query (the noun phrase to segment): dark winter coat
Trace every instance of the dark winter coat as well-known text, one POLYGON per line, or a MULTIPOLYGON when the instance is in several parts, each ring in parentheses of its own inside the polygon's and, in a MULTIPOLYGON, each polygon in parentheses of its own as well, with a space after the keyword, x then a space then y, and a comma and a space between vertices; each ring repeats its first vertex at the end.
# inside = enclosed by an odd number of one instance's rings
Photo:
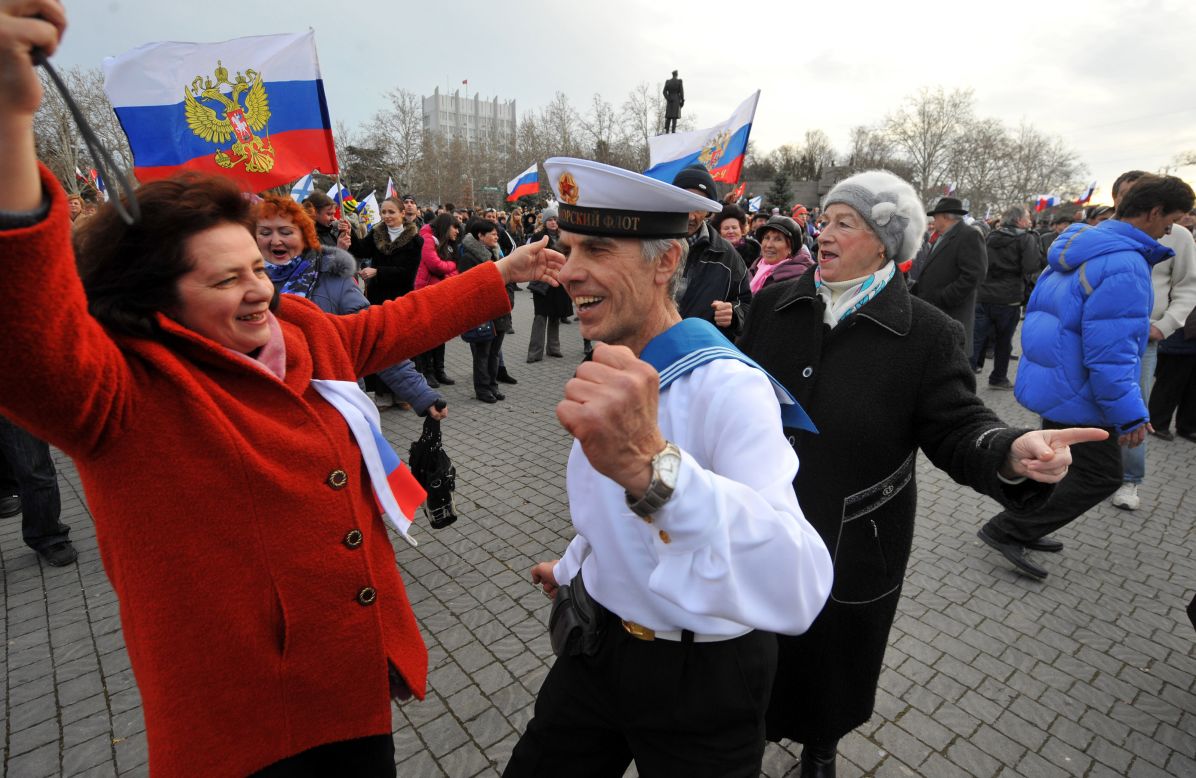
POLYGON ((963 326, 965 353, 970 354, 972 350, 972 338, 977 291, 986 274, 987 264, 984 240, 979 231, 961 221, 936 240, 912 290, 913 294, 937 307, 963 326))
POLYGON ((911 296, 900 273, 870 302, 832 330, 823 321, 824 304, 815 292, 813 273, 765 288, 755 298, 739 346, 792 392, 818 426, 819 434, 786 429, 801 463, 793 485, 805 516, 819 532, 834 560, 834 585, 827 605, 804 636, 781 637, 778 669, 767 722, 769 740, 785 737, 804 742, 837 738, 870 719, 882 662, 912 544, 916 503, 915 461, 918 448, 954 479, 1015 509, 1031 510, 1043 504, 1051 488, 1032 482, 1006 486, 996 475, 1014 440, 1026 430, 1007 428, 975 394, 974 377, 963 351, 960 327, 939 310, 911 296))
POLYGON ((741 332, 751 299, 751 295, 746 265, 731 243, 703 224, 700 235, 690 248, 679 293, 678 309, 682 318, 702 318, 714 324, 714 311, 711 304, 715 301, 725 301, 733 304, 733 318, 730 327, 719 329, 722 334, 732 340, 741 332))
POLYGON ((1027 288, 1042 268, 1041 244, 1036 234, 1014 226, 1003 226, 989 234, 986 241, 987 273, 978 293, 978 303, 1019 305, 1027 299, 1027 288))
POLYGON ((366 294, 371 303, 376 304, 399 297, 413 290, 416 273, 419 268, 423 241, 416 223, 412 222, 405 225, 402 233, 392 242, 385 224, 379 223, 362 239, 353 241, 351 252, 364 264, 377 270, 377 274, 367 283, 366 294))
MULTIPOLYGON (((459 271, 463 272, 485 262, 495 261, 494 251, 482 243, 471 234, 466 234, 461 244, 460 254, 457 263, 459 271)), ((512 315, 508 313, 494 320, 493 325, 497 333, 506 333, 513 329, 512 315)), ((513 285, 507 284, 507 290, 508 296, 513 306, 514 302, 513 285)))
MULTIPOLYGON (((533 303, 534 315, 558 318, 573 316, 573 308, 571 299, 563 286, 554 287, 546 283, 533 283, 527 287, 533 294, 533 303)), ((557 250, 559 233, 555 234, 542 230, 534 233, 529 239, 528 243, 535 243, 541 240, 546 234, 549 238, 548 247, 557 250)))
POLYGON ((676 119, 680 117, 680 110, 684 105, 685 100, 682 79, 678 78, 671 78, 667 80, 663 89, 663 95, 666 101, 666 111, 665 118, 670 119, 676 119))
POLYGON ((753 237, 749 235, 745 235, 740 241, 733 245, 741 257, 747 267, 751 268, 759 257, 761 252, 761 247, 758 241, 753 237))

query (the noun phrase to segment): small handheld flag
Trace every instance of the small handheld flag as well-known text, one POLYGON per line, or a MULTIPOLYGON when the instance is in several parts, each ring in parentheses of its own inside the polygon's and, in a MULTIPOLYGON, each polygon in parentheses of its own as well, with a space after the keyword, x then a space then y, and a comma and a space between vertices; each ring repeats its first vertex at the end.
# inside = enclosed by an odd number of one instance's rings
POLYGON ((379 214, 379 206, 376 195, 376 191, 371 191, 371 193, 360 201, 354 209, 367 229, 371 229, 381 221, 379 214))
POLYGON ((313 178, 314 172, 313 171, 297 181, 291 189, 290 196, 297 202, 302 203, 308 196, 312 190, 314 182, 313 178))
POLYGON ((399 194, 395 186, 392 178, 388 176, 385 198, 398 198, 399 194))

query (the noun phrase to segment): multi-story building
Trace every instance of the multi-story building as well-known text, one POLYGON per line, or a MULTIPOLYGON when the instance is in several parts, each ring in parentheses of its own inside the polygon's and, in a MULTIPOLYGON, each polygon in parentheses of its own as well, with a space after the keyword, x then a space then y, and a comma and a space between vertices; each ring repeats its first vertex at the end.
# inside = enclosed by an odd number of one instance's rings
POLYGON ((490 140, 502 143, 514 142, 517 126, 516 104, 514 100, 502 102, 496 97, 492 100, 483 100, 476 94, 472 97, 460 95, 458 89, 450 95, 440 93, 438 86, 432 96, 422 97, 423 126, 425 131, 441 131, 448 137, 459 136, 467 143, 490 140))

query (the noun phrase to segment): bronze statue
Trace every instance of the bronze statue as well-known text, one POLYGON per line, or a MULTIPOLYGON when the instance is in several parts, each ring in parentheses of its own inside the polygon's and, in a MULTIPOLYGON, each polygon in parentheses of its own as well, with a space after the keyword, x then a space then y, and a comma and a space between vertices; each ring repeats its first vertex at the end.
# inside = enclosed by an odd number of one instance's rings
POLYGON ((671 78, 666 81, 663 92, 666 102, 665 124, 664 133, 675 133, 678 120, 680 116, 680 111, 684 104, 685 100, 682 80, 678 76, 678 70, 673 70, 671 78))

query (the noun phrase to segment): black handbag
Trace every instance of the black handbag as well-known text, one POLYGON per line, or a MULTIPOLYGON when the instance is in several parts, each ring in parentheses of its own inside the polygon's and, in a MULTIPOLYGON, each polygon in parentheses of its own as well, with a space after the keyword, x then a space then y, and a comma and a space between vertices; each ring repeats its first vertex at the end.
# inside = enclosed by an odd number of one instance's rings
POLYGON ((481 325, 465 332, 461 336, 464 341, 468 343, 476 343, 489 342, 495 338, 495 331, 493 321, 488 321, 481 325))
POLYGON ((597 653, 604 630, 604 614, 601 606, 588 595, 580 569, 569 584, 559 586, 554 596, 549 619, 549 630, 551 646, 555 656, 592 656, 597 653))
POLYGON ((413 475, 427 493, 427 498, 423 506, 423 510, 433 528, 444 528, 457 520, 453 497, 455 489, 455 467, 443 449, 440 422, 428 415, 425 419, 421 437, 411 445, 409 452, 409 467, 413 475))

